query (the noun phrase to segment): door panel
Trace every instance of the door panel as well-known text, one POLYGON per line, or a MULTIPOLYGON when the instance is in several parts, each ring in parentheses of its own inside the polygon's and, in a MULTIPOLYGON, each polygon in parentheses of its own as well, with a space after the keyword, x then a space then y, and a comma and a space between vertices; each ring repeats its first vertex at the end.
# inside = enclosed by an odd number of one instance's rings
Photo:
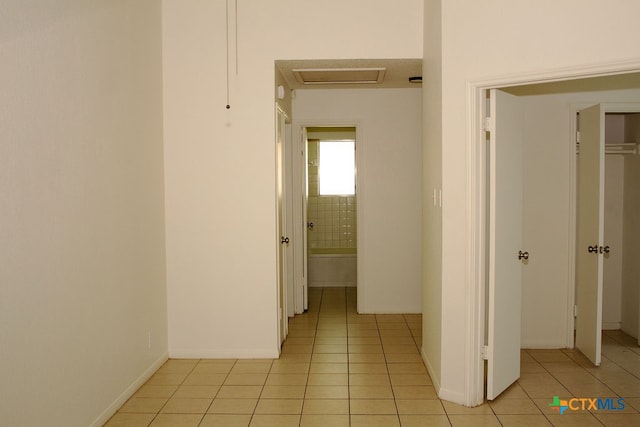
POLYGON ((576 347, 597 366, 601 363, 603 266, 603 257, 597 249, 603 245, 604 221, 604 112, 600 104, 580 111, 580 145, 578 159, 578 179, 576 270, 576 304, 577 308, 576 325, 576 347), (596 249, 589 252, 590 245, 596 249))
POLYGON ((520 377, 521 294, 522 261, 518 258, 519 251, 523 250, 522 245, 522 142, 523 110, 518 98, 498 90, 490 90, 490 113, 493 123, 490 133, 489 164, 489 266, 488 301, 487 398, 491 401, 520 377))

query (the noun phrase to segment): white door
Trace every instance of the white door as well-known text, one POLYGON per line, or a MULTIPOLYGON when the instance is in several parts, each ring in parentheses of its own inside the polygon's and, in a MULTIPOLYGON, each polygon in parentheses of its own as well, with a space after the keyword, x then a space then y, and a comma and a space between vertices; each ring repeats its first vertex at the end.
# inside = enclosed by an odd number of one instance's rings
POLYGON ((521 280, 524 257, 520 254, 526 252, 522 247, 522 141, 523 109, 517 97, 495 89, 490 91, 490 113, 492 125, 488 128, 490 132, 488 197, 489 203, 489 223, 488 238, 489 242, 488 319, 487 376, 487 399, 493 400, 520 377, 521 292, 521 280))
POLYGON ((602 302, 603 282, 603 256, 600 252, 603 245, 604 227, 604 111, 600 104, 581 111, 579 116, 580 136, 578 163, 578 181, 576 268, 576 304, 577 308, 576 325, 576 347, 597 366, 601 363, 602 302))
POLYGON ((280 346, 287 336, 288 317, 286 316, 287 286, 287 268, 286 263, 289 238, 286 234, 286 206, 284 186, 285 182, 285 156, 284 137, 286 117, 284 112, 276 105, 276 181, 277 211, 276 236, 278 248, 277 254, 278 298, 278 336, 280 346))

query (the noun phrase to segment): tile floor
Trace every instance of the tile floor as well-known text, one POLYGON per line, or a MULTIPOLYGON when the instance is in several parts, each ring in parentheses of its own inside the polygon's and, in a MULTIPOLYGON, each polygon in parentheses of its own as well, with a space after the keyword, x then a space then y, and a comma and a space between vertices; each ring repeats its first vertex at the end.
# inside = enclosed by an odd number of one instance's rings
POLYGON ((640 349, 632 338, 620 332, 607 332, 603 338, 603 366, 594 369, 579 353, 567 350, 522 350, 521 378, 495 401, 472 409, 438 400, 419 353, 421 338, 421 315, 357 315, 355 288, 311 288, 308 312, 290 319, 288 337, 283 346, 281 358, 276 360, 170 360, 124 404, 106 426, 129 426, 320 427, 507 426, 640 426, 640 349), (620 411, 568 411, 560 415, 549 407, 554 395, 562 398, 581 397, 623 397, 626 409, 620 411))

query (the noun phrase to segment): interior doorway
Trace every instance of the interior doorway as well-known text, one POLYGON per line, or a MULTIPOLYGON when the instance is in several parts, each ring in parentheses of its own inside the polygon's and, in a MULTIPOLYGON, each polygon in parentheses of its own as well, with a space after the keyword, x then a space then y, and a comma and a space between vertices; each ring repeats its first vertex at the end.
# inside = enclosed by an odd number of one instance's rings
POLYGON ((307 282, 309 287, 357 287, 357 239, 358 233, 357 210, 357 191, 356 136, 357 132, 355 127, 333 127, 315 126, 306 128, 306 146, 307 150, 306 169, 307 197, 306 209, 307 225, 307 255, 308 275, 307 282))
MULTIPOLYGON (((569 331, 573 334, 574 316, 574 289, 575 263, 565 255, 575 252, 575 229, 572 233, 567 225, 570 216, 575 216, 575 208, 572 214, 568 206, 571 199, 575 197, 575 188, 556 200, 549 196, 549 191, 541 191, 541 203, 537 204, 538 208, 528 209, 532 204, 531 199, 526 203, 523 212, 523 225, 525 232, 523 245, 531 255, 530 267, 543 268, 550 257, 557 257, 561 253, 562 275, 556 274, 555 283, 563 282, 562 287, 552 286, 550 292, 545 292, 538 286, 535 294, 523 295, 523 301, 527 301, 530 306, 538 307, 537 321, 545 325, 539 330, 566 331, 554 337, 546 336, 529 336, 528 348, 544 348, 550 337, 554 343, 545 348, 564 348, 573 346, 573 340, 568 338, 569 331), (539 227, 537 235, 546 235, 561 236, 560 245, 540 246, 538 240, 526 241, 533 234, 527 228, 531 218, 535 216, 545 219, 551 216, 543 210, 559 204, 563 204, 563 233, 556 233, 552 226, 542 234, 539 227), (562 315, 550 322, 549 316, 539 316, 539 308, 554 303, 562 315), (543 299, 539 304, 537 299, 543 299)), ((478 178, 474 185, 482 184, 483 190, 476 195, 477 199, 471 200, 471 205, 475 207, 476 228, 473 234, 475 240, 473 243, 479 255, 474 281, 485 283, 487 277, 485 258, 488 254, 487 235, 486 225, 488 220, 488 213, 486 204, 487 196, 485 184, 487 182, 486 153, 480 142, 484 140, 485 128, 489 123, 484 119, 485 103, 484 91, 493 88, 499 88, 516 95, 535 95, 537 89, 532 86, 540 85, 555 94, 577 93, 585 89, 585 85, 599 79, 607 80, 603 77, 586 78, 586 72, 584 76, 573 76, 574 80, 550 83, 544 83, 550 76, 538 76, 535 80, 540 81, 506 80, 479 83, 471 88, 475 102, 472 112, 472 122, 477 132, 476 146, 468 147, 474 159, 472 174, 478 178)), ((540 150, 533 143, 529 147, 536 147, 530 152, 525 151, 525 156, 531 165, 538 161, 537 167, 541 182, 549 189, 560 186, 565 187, 571 176, 564 173, 563 180, 544 178, 558 165, 548 161, 561 152, 563 158, 575 157, 575 144, 567 140, 569 103, 562 104, 562 113, 552 122, 538 122, 525 128, 525 134, 531 132, 532 126, 545 130, 552 128, 556 131, 561 128, 561 140, 554 148, 555 152, 540 150), (555 125, 563 121, 563 125, 555 125)), ((484 362, 472 363, 474 375, 470 380, 476 392, 470 399, 474 405, 481 403, 485 395, 484 380, 482 373, 484 369, 484 362)), ((477 313, 472 313, 472 317, 476 319, 474 328, 484 338, 485 312, 485 304, 488 300, 482 285, 475 297, 481 308, 477 313)), ((613 89, 627 89, 629 81, 637 80, 637 76, 625 75, 617 83, 613 80, 613 89)), ((533 100, 528 107, 528 112, 543 110, 540 104, 533 100)), ((531 318, 526 316, 523 309, 522 317, 523 331, 531 318)), ((483 342, 471 342, 470 350, 479 345, 483 349, 483 342)), ((558 166, 565 171, 569 171, 568 162, 564 160, 566 164, 558 166)), ((524 174, 531 173, 531 166, 524 166, 524 174)), ((536 141, 545 140, 546 136, 542 135, 536 141)), ((535 280, 539 286, 546 281, 535 280)), ((561 104, 555 98, 556 108, 561 104)), ((556 267, 547 269, 551 274, 556 267)), ((557 79, 561 77, 560 73, 553 76, 557 79)), ((488 357, 496 357, 489 352, 488 357)), ((565 79, 572 78, 565 75, 565 79)))

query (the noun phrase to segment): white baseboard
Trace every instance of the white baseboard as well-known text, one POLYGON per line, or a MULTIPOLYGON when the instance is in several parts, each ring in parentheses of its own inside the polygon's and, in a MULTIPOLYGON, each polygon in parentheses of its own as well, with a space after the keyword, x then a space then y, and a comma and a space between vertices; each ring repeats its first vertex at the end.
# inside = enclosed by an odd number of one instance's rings
POLYGON ((117 411, 155 372, 168 360, 168 353, 165 353, 154 362, 131 384, 122 392, 118 398, 107 407, 97 418, 94 422, 89 425, 92 427, 102 427, 117 411))
POLYGON ((621 322, 603 322, 602 325, 602 330, 621 330, 621 322))
POLYGON ((223 350, 213 349, 169 349, 169 357, 173 359, 279 359, 279 353, 278 348, 274 347, 273 349, 227 349, 223 350))

